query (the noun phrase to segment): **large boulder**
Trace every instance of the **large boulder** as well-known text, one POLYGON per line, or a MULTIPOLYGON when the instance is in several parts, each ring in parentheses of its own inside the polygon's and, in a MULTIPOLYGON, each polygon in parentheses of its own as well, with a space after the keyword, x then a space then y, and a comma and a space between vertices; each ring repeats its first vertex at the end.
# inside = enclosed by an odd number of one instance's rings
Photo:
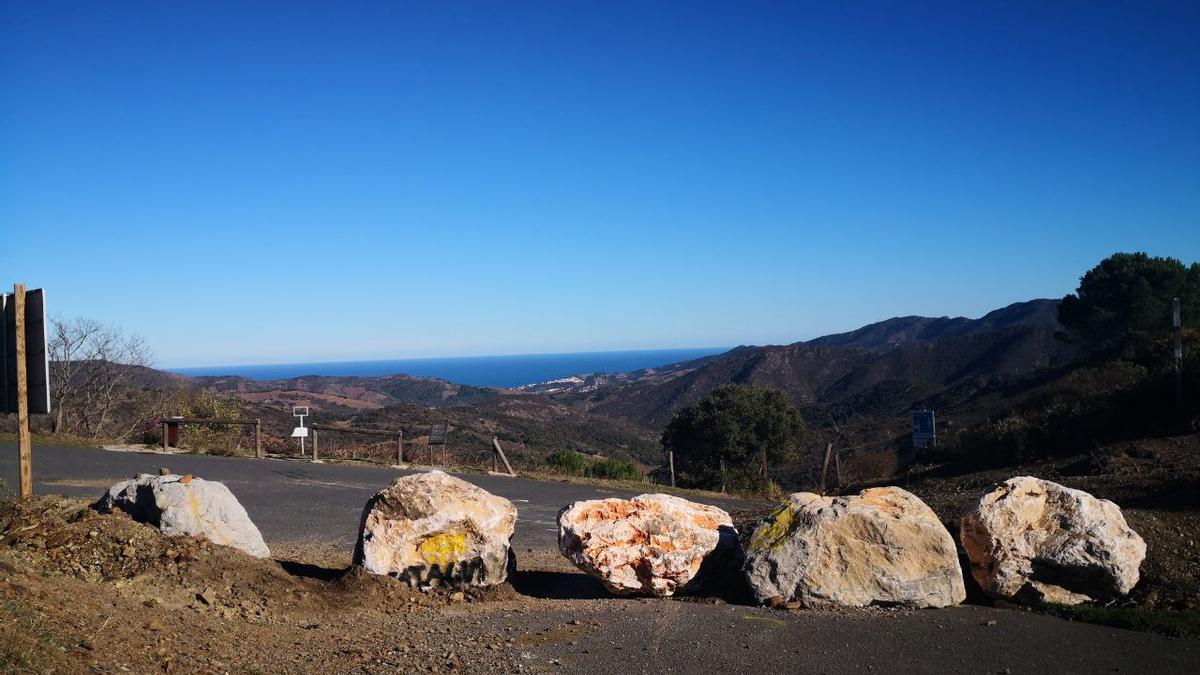
POLYGON ((1146 552, 1145 541, 1127 525, 1119 507, 1111 501, 1097 499, 1091 494, 1032 477, 1017 477, 1008 480, 982 498, 976 507, 961 520, 960 539, 969 559, 972 574, 984 591, 997 598, 1026 603, 1070 604, 1125 595, 1136 585, 1146 552))
POLYGON ((416 587, 425 588, 436 585, 457 587, 494 585, 503 582, 515 563, 510 547, 518 512, 510 501, 443 472, 435 470, 396 479, 392 485, 374 496, 364 508, 361 531, 354 557, 355 563, 371 573, 395 576, 416 587))
POLYGON ((250 555, 261 558, 269 558, 270 552, 259 531, 250 519, 245 509, 223 483, 174 474, 158 475, 141 474, 133 479, 113 485, 96 505, 97 510, 107 513, 117 510, 125 511, 136 520, 154 525, 168 536, 183 536, 202 537, 213 543, 238 549, 250 555))
POLYGON ((627 500, 614 498, 573 502, 561 510, 558 517, 560 551, 580 569, 598 578, 610 592, 620 595, 670 596, 685 587, 697 574, 708 556, 721 547, 737 550, 737 534, 728 513, 718 508, 663 494, 644 494, 627 500))
POLYGON ((864 606, 872 603, 913 607, 940 607, 959 603, 965 599, 964 581, 953 538, 930 508, 910 492, 894 487, 867 489, 854 496, 826 497, 810 493, 794 493, 752 532, 746 549, 745 576, 758 602, 798 601, 805 606, 864 606))

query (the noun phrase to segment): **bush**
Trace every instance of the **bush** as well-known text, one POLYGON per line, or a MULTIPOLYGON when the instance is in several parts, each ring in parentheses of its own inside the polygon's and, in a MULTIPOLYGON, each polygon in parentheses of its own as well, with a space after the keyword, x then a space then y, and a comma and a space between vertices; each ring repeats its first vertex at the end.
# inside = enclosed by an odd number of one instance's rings
POLYGON ((604 459, 593 461, 587 457, 577 452, 561 450, 556 450, 546 458, 545 464, 557 473, 574 476, 581 476, 617 480, 642 480, 642 474, 634 463, 630 461, 617 459, 604 459))
POLYGON ((583 476, 587 474, 589 460, 582 455, 576 452, 563 450, 556 450, 549 455, 545 460, 547 465, 555 472, 573 476, 583 476))
POLYGON ((678 411, 661 436, 663 450, 674 453, 677 476, 681 485, 693 487, 764 489, 769 482, 768 464, 790 460, 796 456, 796 448, 805 427, 800 414, 781 391, 755 386, 730 384, 722 386, 695 405, 678 411))
POLYGON ((640 471, 634 463, 626 460, 610 459, 604 459, 592 464, 590 473, 593 477, 617 480, 631 480, 640 481, 643 477, 640 471))

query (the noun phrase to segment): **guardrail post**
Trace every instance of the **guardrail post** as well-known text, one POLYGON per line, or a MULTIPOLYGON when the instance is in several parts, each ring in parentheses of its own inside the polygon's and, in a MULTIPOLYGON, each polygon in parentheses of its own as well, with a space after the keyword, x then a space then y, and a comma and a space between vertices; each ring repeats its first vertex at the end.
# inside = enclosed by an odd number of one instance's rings
POLYGON ((262 458, 261 443, 261 419, 256 419, 254 425, 255 453, 255 458, 262 458))
POLYGON ((319 460, 318 456, 319 450, 319 433, 317 429, 313 428, 312 430, 313 438, 313 447, 312 462, 318 462, 319 460))

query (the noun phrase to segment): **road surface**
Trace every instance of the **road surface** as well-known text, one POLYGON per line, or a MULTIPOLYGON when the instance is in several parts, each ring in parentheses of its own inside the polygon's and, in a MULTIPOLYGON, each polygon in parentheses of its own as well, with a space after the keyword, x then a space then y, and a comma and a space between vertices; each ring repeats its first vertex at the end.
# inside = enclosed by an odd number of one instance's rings
MULTIPOLYGON (((315 540, 354 546, 363 507, 370 497, 400 476, 419 472, 357 463, 315 463, 292 460, 112 451, 88 448, 34 447, 34 493, 55 493, 87 498, 99 498, 110 485, 141 473, 157 473, 160 467, 168 467, 173 472, 224 482, 241 502, 269 545, 284 542, 315 540)), ((555 548, 557 535, 556 513, 571 501, 638 494, 634 492, 561 482, 532 480, 468 472, 455 475, 514 502, 519 512, 514 542, 515 548, 555 548)), ((13 442, 0 442, 0 474, 11 493, 19 486, 16 448, 13 442)), ((736 500, 708 501, 728 509, 748 504, 736 500)))

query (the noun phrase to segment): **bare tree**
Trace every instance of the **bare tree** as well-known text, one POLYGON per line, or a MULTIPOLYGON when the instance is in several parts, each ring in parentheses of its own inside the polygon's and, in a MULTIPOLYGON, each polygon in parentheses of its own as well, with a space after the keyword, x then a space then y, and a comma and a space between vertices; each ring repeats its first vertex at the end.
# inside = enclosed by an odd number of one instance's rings
POLYGON ((127 333, 117 327, 86 318, 73 318, 68 320, 54 320, 50 348, 53 395, 57 409, 54 426, 55 434, 67 430, 96 438, 101 436, 117 408, 129 394, 128 390, 140 368, 148 366, 151 361, 149 349, 139 336, 127 333))

